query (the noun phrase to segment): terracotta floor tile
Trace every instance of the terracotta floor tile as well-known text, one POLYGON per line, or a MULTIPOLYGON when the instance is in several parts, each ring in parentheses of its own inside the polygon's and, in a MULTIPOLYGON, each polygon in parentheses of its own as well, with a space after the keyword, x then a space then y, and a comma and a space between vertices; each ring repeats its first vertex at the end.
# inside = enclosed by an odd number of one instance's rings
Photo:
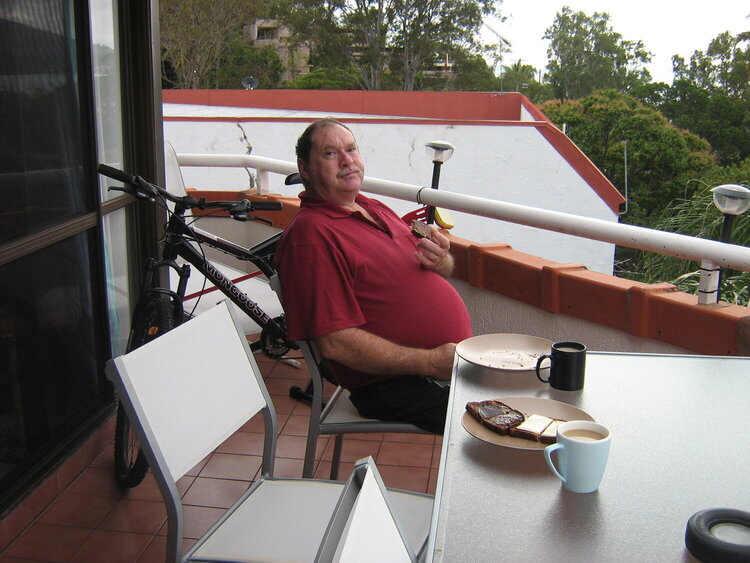
POLYGON ((284 393, 276 395, 272 395, 272 401, 278 417, 282 414, 291 414, 300 403, 288 396, 288 388, 284 393))
POLYGON ((410 443, 428 444, 433 445, 435 441, 435 434, 424 434, 402 433, 384 433, 383 441, 387 442, 410 443))
POLYGON ((434 468, 431 468, 430 471, 427 490, 427 494, 435 495, 438 474, 438 470, 434 468))
MULTIPOLYGON (((314 472, 313 477, 317 479, 330 479, 331 465, 331 461, 320 461, 317 466, 314 472)), ((340 462, 339 467, 338 476, 336 480, 341 481, 346 481, 354 469, 354 462, 340 462)))
MULTIPOLYGON (((265 433, 265 425, 262 413, 258 413, 240 428, 240 431, 244 432, 265 433)), ((277 420, 277 424, 281 427, 286 420, 286 415, 283 415, 276 412, 277 420)))
POLYGON ((112 470, 114 466, 114 445, 112 442, 108 447, 103 450, 92 462, 90 466, 112 470))
POLYGON ((29 559, 37 561, 58 562, 68 561, 79 548, 94 531, 90 529, 41 523, 34 523, 6 550, 6 556, 24 559, 29 559))
POLYGON ((423 493, 427 492, 429 477, 429 468, 413 467, 393 466, 378 464, 378 469, 386 486, 423 493))
MULTIPOLYGON (((280 457, 300 459, 304 459, 306 444, 306 437, 300 436, 290 436, 280 435, 277 441, 276 458, 280 457)), ((329 441, 329 437, 319 437, 316 446, 316 459, 320 459, 329 441)))
POLYGON ((389 442, 383 442, 377 460, 378 464, 391 465, 398 465, 410 467, 423 467, 430 468, 432 460, 433 446, 430 444, 404 444, 389 442))
MULTIPOLYGON (((224 509, 188 505, 184 507, 184 527, 183 534, 185 538, 198 539, 212 526, 225 511, 224 509)), ((166 527, 159 532, 166 533, 166 527)))
POLYGON ((309 417, 307 416, 293 414, 288 417, 287 421, 282 430, 282 434, 287 435, 293 435, 306 437, 309 429, 309 417))
POLYGON ((267 379, 285 379, 294 380, 296 385, 304 386, 310 378, 310 375, 304 363, 300 363, 300 367, 296 367, 292 365, 282 362, 277 362, 269 374, 267 379))
POLYGON ((249 487, 249 483, 244 481, 238 481, 222 479, 198 478, 184 496, 183 502, 187 505, 226 509, 232 505, 249 487))
POLYGON ((301 385, 302 381, 297 379, 283 378, 269 378, 265 380, 266 386, 270 394, 275 396, 288 395, 289 391, 292 386, 305 386, 301 385))
POLYGON ((138 500, 120 499, 97 528, 109 531, 154 535, 166 519, 166 511, 163 503, 138 500))
POLYGON ((236 432, 217 448, 216 451, 222 453, 262 456, 264 444, 264 434, 260 433, 244 432, 240 431, 236 432))
POLYGON ((285 458, 276 458, 274 465, 274 476, 280 478, 302 478, 304 460, 299 459, 285 458))
POLYGON ((162 536, 153 537, 143 553, 137 561, 137 563, 162 563, 165 561, 167 542, 166 537, 162 536))
POLYGON ((97 530, 88 538, 70 560, 70 563, 100 563, 104 561, 111 563, 131 563, 137 560, 145 550, 151 540, 151 535, 97 530))
POLYGON ((78 493, 85 494, 107 496, 119 498, 122 494, 115 481, 111 470, 102 468, 93 467, 89 467, 71 484, 70 489, 78 493))
POLYGON ((112 497, 80 494, 68 489, 56 499, 40 517, 38 521, 42 523, 87 528, 93 529, 101 522, 117 502, 118 498, 112 497))
POLYGON ((142 500, 156 502, 162 502, 162 497, 153 473, 150 470, 145 476, 142 482, 135 487, 122 490, 121 495, 124 498, 131 500, 142 500))
MULTIPOLYGON (((377 441, 355 440, 348 440, 346 436, 343 441, 341 456, 341 461, 346 461, 353 462, 368 456, 372 456, 377 463, 380 449, 384 443, 377 441)), ((322 459, 326 461, 332 460, 335 439, 331 438, 328 446, 325 451, 322 459)))
POLYGON ((262 460, 261 456, 214 453, 209 460, 201 472, 199 477, 207 477, 211 478, 239 480, 249 482, 255 479, 262 464, 262 460))
POLYGON ((438 468, 440 462, 442 451, 442 444, 437 444, 433 447, 433 451, 431 465, 432 468, 438 468))
POLYGON ((207 463, 211 456, 210 454, 207 456, 187 472, 186 475, 193 476, 198 476, 207 463))

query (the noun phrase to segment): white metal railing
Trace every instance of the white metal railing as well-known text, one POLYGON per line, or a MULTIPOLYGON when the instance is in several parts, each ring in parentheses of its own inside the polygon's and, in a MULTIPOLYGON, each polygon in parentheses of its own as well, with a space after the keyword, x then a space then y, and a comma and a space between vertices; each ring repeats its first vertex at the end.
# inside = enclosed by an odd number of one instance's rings
MULTIPOLYGON (((435 190, 414 185, 365 177, 363 191, 486 217, 493 218, 552 231, 701 262, 714 264, 718 267, 750 271, 750 248, 668 232, 516 204, 442 190, 435 190)), ((250 155, 178 154, 178 161, 181 166, 254 168, 258 171, 259 193, 268 193, 268 171, 286 175, 297 172, 296 163, 250 155)), ((712 283, 712 278, 707 276, 705 283, 712 283)))

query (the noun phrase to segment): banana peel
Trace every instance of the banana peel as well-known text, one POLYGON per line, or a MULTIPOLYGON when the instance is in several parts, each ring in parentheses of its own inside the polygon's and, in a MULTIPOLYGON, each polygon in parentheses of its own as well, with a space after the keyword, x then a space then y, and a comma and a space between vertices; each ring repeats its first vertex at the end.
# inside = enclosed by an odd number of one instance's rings
POLYGON ((436 207, 435 210, 434 218, 437 225, 444 229, 450 229, 455 226, 451 212, 447 209, 436 207))

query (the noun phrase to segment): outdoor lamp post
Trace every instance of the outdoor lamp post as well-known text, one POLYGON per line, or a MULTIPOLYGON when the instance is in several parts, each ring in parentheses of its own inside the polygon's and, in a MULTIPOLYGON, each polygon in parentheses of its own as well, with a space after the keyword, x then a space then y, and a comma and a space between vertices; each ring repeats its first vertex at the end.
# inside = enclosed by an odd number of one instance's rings
MULTIPOLYGON (((729 242, 732 224, 735 218, 750 209, 750 189, 743 186, 731 184, 724 184, 711 189, 713 196, 713 201, 718 210, 725 216, 719 241, 726 243, 729 242)), ((721 285, 721 268, 705 259, 701 264, 701 279, 699 289, 699 304, 710 304, 717 303, 719 298, 721 285)))
MULTIPOLYGON (((744 186, 729 184, 724 184, 711 189, 713 196, 713 201, 718 210, 724 215, 724 220, 720 237, 720 241, 725 243, 729 242, 732 225, 735 218, 750 209, 750 189, 744 186)), ((718 281, 718 293, 720 293, 721 283, 721 270, 719 270, 718 281)))
MULTIPOLYGON (((433 161, 433 172, 431 184, 431 189, 438 189, 441 165, 445 162, 450 159, 455 149, 453 145, 445 141, 434 141, 425 145, 427 155, 433 161)), ((435 219, 435 208, 429 205, 428 209, 427 224, 433 224, 435 219)))

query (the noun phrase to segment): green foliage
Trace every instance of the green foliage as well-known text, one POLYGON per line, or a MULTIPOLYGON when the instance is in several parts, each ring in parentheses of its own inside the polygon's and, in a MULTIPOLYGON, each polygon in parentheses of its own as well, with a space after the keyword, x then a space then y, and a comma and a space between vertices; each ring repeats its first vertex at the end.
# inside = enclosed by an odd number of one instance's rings
POLYGON ((248 76, 252 76, 259 80, 259 88, 267 89, 278 88, 283 72, 283 64, 276 49, 270 47, 256 48, 243 41, 237 41, 232 46, 227 57, 218 68, 215 79, 217 88, 228 89, 242 88, 242 79, 248 76))
MULTIPOLYGON (((724 218, 714 205, 710 188, 723 184, 731 184, 750 185, 750 157, 738 165, 729 167, 715 167, 693 180, 698 188, 692 197, 678 200, 662 212, 656 227, 660 230, 684 234, 718 241, 724 222, 724 218)), ((676 285, 683 291, 696 294, 699 277, 699 267, 698 263, 652 253, 638 251, 632 257, 634 268, 627 276, 648 283, 667 281, 676 285)), ((750 306, 750 272, 737 272, 732 270, 723 272, 721 300, 750 306)), ((730 239, 730 243, 750 247, 750 216, 740 216, 734 220, 730 239)))
POLYGON ((684 197, 689 190, 685 178, 693 177, 714 166, 708 144, 691 134, 672 125, 658 112, 625 93, 610 90, 598 92, 576 101, 547 101, 539 107, 557 126, 561 128, 623 193, 625 186, 625 150, 627 145, 627 179, 629 190, 629 209, 623 220, 628 223, 648 226, 653 224, 660 213, 674 199, 684 197))
POLYGON ((730 96, 734 96, 750 101, 750 34, 741 34, 735 38, 728 32, 724 32, 713 39, 705 52, 699 50, 695 50, 688 63, 680 56, 673 56, 673 67, 676 80, 684 80, 700 88, 730 96))
POLYGON ((565 6, 557 15, 553 25, 546 30, 544 38, 549 40, 547 75, 556 96, 561 99, 577 99, 603 89, 613 89, 624 91, 649 82, 651 77, 644 65, 650 61, 651 54, 645 50, 643 43, 625 40, 608 25, 609 15, 605 13, 595 13, 591 17, 582 12, 574 12, 565 6))
POLYGON ((243 24, 254 20, 258 12, 256 3, 244 0, 160 0, 159 5, 160 31, 162 54, 162 79, 177 88, 210 88, 216 86, 216 69, 227 56, 233 45, 244 36, 243 24))
POLYGON ((352 90, 359 89, 356 75, 353 70, 345 70, 321 68, 317 68, 306 74, 299 76, 287 85, 290 89, 329 90, 352 90))
POLYGON ((399 77, 403 90, 413 90, 417 82, 442 54, 464 49, 477 53, 481 48, 474 39, 478 34, 483 15, 495 13, 495 0, 454 0, 439 2, 431 0, 280 0, 273 14, 292 30, 296 40, 307 42, 311 47, 311 62, 315 67, 338 68, 356 68, 359 87, 369 90, 382 89, 388 72, 394 77, 399 77))
POLYGON ((692 131, 708 140, 721 165, 726 165, 739 162, 750 154, 750 102, 735 96, 729 96, 720 92, 713 93, 689 83, 679 80, 674 83, 660 110, 678 126, 692 131))

